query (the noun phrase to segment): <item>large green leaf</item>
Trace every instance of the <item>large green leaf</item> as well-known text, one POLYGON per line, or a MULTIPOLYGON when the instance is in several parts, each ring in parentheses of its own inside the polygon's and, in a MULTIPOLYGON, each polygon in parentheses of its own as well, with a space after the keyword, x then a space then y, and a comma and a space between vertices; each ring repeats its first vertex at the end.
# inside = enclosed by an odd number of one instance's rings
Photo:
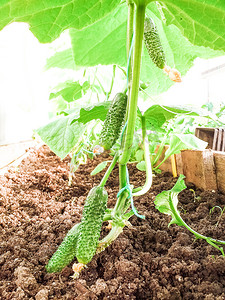
MULTIPOLYGON (((87 66, 117 64, 123 67, 127 66, 126 55, 126 29, 127 7, 122 5, 104 18, 92 25, 80 31, 76 30, 70 30, 72 45, 73 55, 76 66, 87 66)), ((196 57, 209 58, 225 54, 220 51, 214 51, 208 48, 194 46, 183 36, 178 28, 174 25, 166 26, 162 20, 159 12, 155 3, 151 3, 148 7, 147 14, 153 18, 157 26, 162 44, 165 51, 167 64, 171 67, 176 68, 184 75, 190 69, 196 57)), ((141 81, 150 83, 149 88, 150 95, 158 94, 167 90, 173 83, 164 73, 161 69, 158 69, 150 59, 144 46, 143 51, 141 73, 141 81)))
POLYGON ((31 0, 27 1, 21 0, 2 0, 0 3, 0 30, 12 22, 25 22, 30 25, 30 29, 40 42, 45 43, 51 42, 59 36, 65 29, 72 28, 81 29, 99 20, 112 11, 120 2, 120 0, 60 0, 62 1, 54 0, 31 0))
POLYGON ((190 149, 202 150, 203 151, 206 147, 208 143, 198 138, 192 134, 175 134, 171 136, 170 141, 169 148, 166 150, 164 160, 168 159, 171 155, 180 153, 181 150, 190 149))
POLYGON ((96 104, 91 106, 85 107, 81 107, 80 109, 79 116, 78 114, 73 117, 71 117, 72 123, 77 122, 77 121, 82 123, 85 124, 93 120, 97 120, 98 119, 104 121, 106 117, 111 101, 108 101, 99 103, 96 104))
MULTIPOLYGON (((178 28, 174 25, 166 26, 164 22, 162 21, 162 17, 159 12, 155 3, 152 3, 148 6, 147 13, 151 18, 153 18, 158 30, 162 44, 164 50, 166 55, 166 62, 168 66, 178 69, 182 76, 186 74, 186 73, 193 65, 194 60, 198 57, 203 58, 212 58, 218 56, 224 55, 224 51, 214 51, 209 48, 195 46, 183 36, 178 28)), ((156 67, 150 59, 146 49, 144 46, 143 53, 142 62, 141 77, 142 81, 146 82, 150 82, 149 90, 151 94, 158 94, 165 91, 174 84, 164 73, 164 72, 156 67)))
POLYGON ((164 106, 160 105, 156 104, 158 105, 153 105, 150 107, 145 111, 143 116, 145 117, 146 121, 146 128, 149 129, 156 130, 160 128, 165 122, 175 117, 179 114, 190 116, 202 116, 211 118, 210 117, 210 112, 209 114, 203 110, 194 108, 193 107, 177 106, 164 106))
POLYGON ((225 12, 225 0, 176 0, 178 1, 170 0, 165 0, 159 2, 162 4, 160 8, 166 20, 167 24, 173 24, 177 26, 181 31, 193 44, 201 46, 209 47, 216 50, 225 50, 225 24, 224 20, 225 12))
POLYGON ((172 189, 168 191, 164 191, 157 195, 154 202, 155 206, 160 212, 171 216, 171 220, 169 224, 169 225, 174 224, 176 224, 182 226, 183 222, 176 216, 180 213, 177 209, 178 201, 178 194, 186 188, 184 181, 185 176, 184 175, 180 175, 176 183, 172 189))
POLYGON ((127 12, 127 8, 125 5, 121 5, 111 13, 104 18, 97 22, 91 26, 87 27, 82 30, 75 30, 71 29, 70 32, 71 39, 75 62, 76 66, 94 66, 100 64, 104 65, 113 64, 117 64, 122 66, 126 66, 126 32, 127 12))
POLYGON ((46 67, 45 65, 46 70, 55 67, 65 69, 75 69, 75 64, 73 56, 72 49, 70 48, 65 50, 57 52, 55 54, 49 58, 47 60, 46 67))
POLYGON ((49 99, 53 99, 59 96, 61 96, 66 102, 70 102, 69 103, 79 99, 82 98, 83 93, 86 93, 88 86, 89 88, 89 84, 86 80, 83 85, 80 85, 79 81, 74 82, 70 81, 68 81, 63 84, 63 88, 59 90, 59 91, 55 93, 51 93, 49 99))
POLYGON ((78 122, 71 124, 72 119, 74 116, 70 114, 69 116, 61 117, 40 128, 36 130, 37 133, 41 138, 49 147, 56 155, 63 159, 73 148, 77 144, 85 129, 85 127, 82 123, 78 122))

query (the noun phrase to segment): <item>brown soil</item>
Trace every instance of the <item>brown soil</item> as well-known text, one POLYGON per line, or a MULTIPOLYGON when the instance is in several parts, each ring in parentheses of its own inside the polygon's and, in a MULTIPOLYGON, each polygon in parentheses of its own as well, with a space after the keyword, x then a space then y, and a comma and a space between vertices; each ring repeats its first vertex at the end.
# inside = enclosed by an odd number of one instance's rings
MULTIPOLYGON (((90 173, 94 168, 104 157, 98 157, 84 165, 80 166, 73 179, 72 186, 68 187, 68 171, 69 157, 62 161, 45 146, 38 150, 34 150, 29 157, 24 160, 17 170, 11 169, 0 179, 0 299, 33 299, 37 300, 58 299, 75 299, 79 300, 94 299, 158 299, 162 300, 193 299, 221 300, 225 298, 225 260, 219 251, 202 240, 195 240, 193 235, 184 228, 173 224, 168 228, 169 217, 158 212, 154 207, 153 198, 163 190, 170 189, 174 184, 176 180, 167 173, 155 176, 151 190, 144 196, 135 199, 135 204, 140 213, 146 216, 145 220, 139 219, 135 216, 131 218, 132 228, 126 228, 116 241, 103 252, 95 256, 77 280, 71 278, 72 273, 71 264, 60 273, 54 274, 46 274, 45 265, 60 243, 69 229, 76 223, 80 221, 85 198, 91 188, 100 181, 102 174, 91 177, 90 173)), ((209 236, 225 240, 224 225, 224 214, 216 227, 220 212, 217 207, 211 215, 208 211, 216 205, 223 208, 225 204, 225 196, 215 192, 202 192, 189 185, 187 190, 181 193, 179 208, 185 221, 197 231, 209 236)), ((116 167, 108 181, 106 187, 109 194, 109 207, 113 205, 118 189, 118 168, 116 167)), ((139 171, 133 166, 129 165, 130 178, 135 187, 144 183, 144 173, 139 171)))

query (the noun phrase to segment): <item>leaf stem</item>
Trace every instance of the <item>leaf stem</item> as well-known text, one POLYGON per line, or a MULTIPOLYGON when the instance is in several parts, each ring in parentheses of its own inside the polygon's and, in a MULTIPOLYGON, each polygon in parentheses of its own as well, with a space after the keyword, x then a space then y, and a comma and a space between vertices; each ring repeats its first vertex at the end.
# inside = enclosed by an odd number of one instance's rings
MULTIPOLYGON (((166 143, 167 135, 163 138, 163 139, 159 147, 155 157, 152 164, 154 166, 156 164, 160 157, 164 149, 165 143, 166 143)), ((158 168, 157 166, 156 168, 158 168)))
POLYGON ((116 164, 117 161, 119 157, 118 153, 116 153, 111 163, 102 179, 99 185, 99 186, 104 187, 104 184, 105 186, 107 180, 116 164))
MULTIPOLYGON (((128 1, 128 16, 127 33, 127 59, 129 59, 130 50, 132 42, 134 27, 134 3, 130 1, 128 1)), ((130 63, 130 68, 129 68, 127 76, 128 78, 128 82, 130 82, 132 77, 132 67, 131 69, 132 63, 132 59, 130 63)))
POLYGON ((225 241, 214 239, 210 237, 207 237, 197 232, 187 225, 183 219, 181 217, 175 206, 173 204, 173 198, 170 192, 169 200, 170 208, 175 217, 179 222, 181 224, 192 233, 197 237, 197 238, 206 240, 207 242, 209 241, 213 243, 218 244, 225 245, 225 241))
POLYGON ((109 92, 107 94, 107 100, 108 100, 111 94, 113 88, 115 77, 116 65, 113 65, 113 72, 112 79, 109 92))
POLYGON ((128 111, 127 126, 125 134, 125 139, 122 153, 119 162, 124 165, 127 163, 130 157, 131 145, 132 147, 136 116, 137 112, 137 107, 139 87, 140 74, 141 62, 142 47, 144 28, 145 11, 146 7, 145 5, 141 6, 137 5, 136 8, 136 15, 135 32, 134 49, 134 53, 132 71, 131 91, 130 96, 128 102, 128 111))
POLYGON ((120 218, 125 211, 124 210, 124 206, 125 206, 128 195, 128 192, 123 192, 117 199, 116 204, 113 210, 113 214, 112 212, 113 217, 118 218, 120 218))
POLYGON ((152 169, 150 155, 149 150, 149 146, 148 141, 146 137, 146 120, 144 116, 141 117, 142 127, 142 134, 143 144, 144 156, 146 167, 146 180, 144 186, 140 188, 134 189, 132 194, 134 195, 132 196, 140 196, 145 194, 151 188, 152 182, 152 169))

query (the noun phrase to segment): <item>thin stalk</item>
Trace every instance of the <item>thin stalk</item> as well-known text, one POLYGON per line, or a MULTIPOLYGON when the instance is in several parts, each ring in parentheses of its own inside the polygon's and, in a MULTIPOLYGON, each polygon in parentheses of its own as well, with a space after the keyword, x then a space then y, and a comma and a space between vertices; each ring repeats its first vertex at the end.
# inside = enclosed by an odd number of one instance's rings
POLYGON ((117 153, 116 153, 111 163, 102 179, 99 185, 99 186, 104 187, 104 184, 105 186, 107 179, 108 181, 108 178, 110 175, 113 169, 114 168, 119 156, 118 155, 117 153))
POLYGON ((109 92, 107 94, 107 98, 108 100, 111 94, 114 83, 115 77, 116 65, 113 65, 113 71, 111 83, 109 92))
POLYGON ((122 215, 125 211, 124 212, 124 207, 128 196, 128 192, 123 192, 117 199, 112 215, 117 218, 122 216, 122 215))
POLYGON ((112 220, 112 209, 107 209, 105 212, 103 220, 103 222, 112 220))
POLYGON ((126 165, 123 165, 119 164, 119 188, 121 189, 126 186, 127 182, 126 181, 126 165))
MULTIPOLYGON (((134 25, 134 5, 133 1, 128 0, 127 2, 128 8, 128 14, 127 35, 127 55, 128 67, 129 65, 127 72, 127 80, 128 100, 130 97, 130 84, 129 84, 132 78, 132 63, 131 48, 133 35, 134 25)), ((120 190, 125 187, 127 183, 126 172, 126 163, 124 164, 119 164, 119 186, 120 190)), ((121 215, 124 204, 126 200, 126 198, 120 196, 117 200, 114 210, 115 215, 121 215)), ((123 152, 124 144, 124 136, 122 139, 121 145, 121 149, 123 152)), ((126 121, 127 119, 128 109, 127 108, 126 117, 126 121)), ((128 105, 126 106, 129 106, 129 102, 128 105)))
POLYGON ((159 168, 167 159, 169 157, 165 157, 157 166, 152 169, 155 170, 159 168))
MULTIPOLYGON (((96 80, 97 80, 102 91, 105 96, 107 95, 107 93, 104 88, 98 77, 96 75, 96 80)), ((108 96, 107 97, 108 99, 108 96)))
POLYGON ((132 70, 132 75, 133 73, 131 84, 131 91, 128 103, 128 114, 127 125, 122 153, 120 159, 120 163, 124 165, 127 163, 130 157, 131 145, 132 147, 134 133, 136 116, 137 112, 137 107, 139 87, 140 74, 141 62, 142 47, 144 28, 145 11, 146 7, 145 5, 141 6, 138 5, 136 8, 136 16, 135 31, 134 50, 134 54, 132 70))
MULTIPOLYGON (((225 245, 225 241, 215 239, 208 237, 205 236, 197 232, 187 225, 183 219, 182 219, 175 206, 173 204, 171 208, 171 209, 177 221, 178 219, 180 223, 187 229, 192 233, 198 238, 206 240, 208 242, 210 241, 216 244, 218 244, 225 245)), ((171 194, 170 196, 170 203, 173 203, 173 200, 171 198, 171 194)))
MULTIPOLYGON (((134 3, 130 1, 127 1, 128 7, 128 15, 127 32, 127 60, 129 59, 130 51, 131 46, 132 42, 134 27, 134 12, 135 10, 134 3)), ((128 76, 128 83, 130 83, 132 75, 132 58, 129 64, 130 66, 130 67, 128 71, 127 78, 128 76)))
POLYGON ((163 139, 159 147, 155 157, 152 164, 154 166, 156 164, 162 153, 163 152, 167 137, 167 134, 163 139))
POLYGON ((142 116, 141 120, 142 124, 142 132, 143 144, 144 156, 146 168, 146 180, 144 186, 140 188, 137 190, 134 189, 132 194, 134 195, 132 196, 140 196, 145 194, 151 188, 152 182, 152 169, 150 155, 149 150, 149 146, 148 141, 146 137, 146 118, 142 116))
MULTIPOLYGON (((123 227, 121 226, 112 226, 112 228, 108 235, 101 240, 99 242, 98 246, 97 253, 101 252, 113 242, 120 234, 123 230, 123 227)), ((125 224, 124 225, 125 227, 125 224)))

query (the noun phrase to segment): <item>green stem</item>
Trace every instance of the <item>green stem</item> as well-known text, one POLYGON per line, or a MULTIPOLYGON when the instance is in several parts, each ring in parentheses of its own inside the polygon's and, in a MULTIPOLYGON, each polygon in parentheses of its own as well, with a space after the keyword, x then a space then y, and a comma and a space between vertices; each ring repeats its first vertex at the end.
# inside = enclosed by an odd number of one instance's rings
POLYGON ((114 84, 115 76, 116 65, 113 65, 113 72, 112 79, 109 92, 107 94, 107 98, 108 100, 111 94, 112 90, 114 84))
POLYGON ((187 225, 183 219, 181 217, 175 206, 173 204, 173 200, 171 194, 169 200, 171 210, 173 213, 177 221, 178 219, 180 225, 181 224, 183 226, 196 236, 197 238, 206 240, 207 242, 210 241, 213 243, 218 244, 225 245, 225 241, 215 239, 208 237, 205 236, 197 232, 187 225))
POLYGON ((124 208, 128 195, 128 192, 123 192, 117 199, 114 209, 113 210, 113 214, 112 212, 113 217, 118 218, 119 218, 123 215, 124 211, 125 213, 124 208))
POLYGON ((120 181, 119 188, 121 189, 126 186, 127 182, 126 184, 126 165, 123 165, 119 164, 119 183, 120 181))
MULTIPOLYGON (((98 253, 102 251, 112 243, 120 234, 123 230, 123 227, 121 226, 112 226, 112 228, 108 235, 101 240, 99 242, 97 252, 98 253)), ((125 224, 124 225, 125 227, 125 224)))
POLYGON ((154 170, 158 169, 167 159, 169 157, 164 157, 164 159, 155 167, 152 169, 154 170))
MULTIPOLYGON (((134 20, 134 5, 133 1, 128 0, 127 2, 128 8, 128 15, 127 36, 127 59, 129 67, 127 71, 127 75, 128 85, 127 87, 128 91, 128 98, 130 98, 130 84, 129 84, 132 78, 132 60, 130 54, 133 35, 133 31, 134 25, 133 26, 134 20)), ((126 201, 127 195, 127 193, 123 193, 117 200, 114 209, 114 215, 117 216, 121 216, 123 212, 124 205, 126 201)), ((126 174, 126 163, 124 164, 119 163, 119 186, 120 190, 123 188, 127 185, 126 174)), ((124 138, 122 138, 121 147, 122 150, 124 147, 124 138)), ((127 116, 126 114, 126 118, 127 120, 127 116)))
MULTIPOLYGON (((98 77, 96 75, 96 78, 102 91, 105 96, 107 95, 107 93, 104 88, 98 77)), ((107 97, 108 99, 108 96, 107 97)))
POLYGON ((132 74, 131 91, 128 103, 128 113, 127 126, 125 134, 125 140, 122 153, 120 159, 120 163, 124 165, 129 161, 131 148, 133 141, 133 137, 134 133, 136 116, 137 112, 137 107, 139 87, 140 74, 141 62, 142 47, 144 28, 145 11, 146 7, 145 5, 141 6, 138 5, 136 8, 136 16, 135 31, 134 50, 134 54, 132 70, 132 74))
MULTIPOLYGON (((128 15, 127 32, 127 61, 129 58, 130 50, 133 36, 134 26, 134 3, 130 1, 128 1, 128 15)), ((132 75, 132 59, 129 64, 130 66, 129 70, 128 71, 127 78, 128 76, 128 82, 130 83, 132 75)))
POLYGON ((146 137, 146 118, 142 116, 141 120, 142 124, 142 132, 143 146, 144 154, 146 169, 146 180, 144 186, 140 188, 136 189, 133 190, 133 196, 140 196, 145 194, 151 188, 152 182, 152 169, 150 156, 149 149, 148 141, 146 137))
POLYGON ((103 220, 103 222, 107 221, 112 220, 112 209, 106 209, 103 220))
POLYGON ((104 187, 104 184, 105 186, 107 180, 113 169, 114 168, 119 156, 118 155, 117 153, 116 153, 111 163, 106 172, 99 185, 99 186, 104 187))
POLYGON ((162 154, 162 152, 163 152, 167 137, 167 134, 163 139, 159 147, 155 157, 152 164, 154 166, 157 162, 162 154))

